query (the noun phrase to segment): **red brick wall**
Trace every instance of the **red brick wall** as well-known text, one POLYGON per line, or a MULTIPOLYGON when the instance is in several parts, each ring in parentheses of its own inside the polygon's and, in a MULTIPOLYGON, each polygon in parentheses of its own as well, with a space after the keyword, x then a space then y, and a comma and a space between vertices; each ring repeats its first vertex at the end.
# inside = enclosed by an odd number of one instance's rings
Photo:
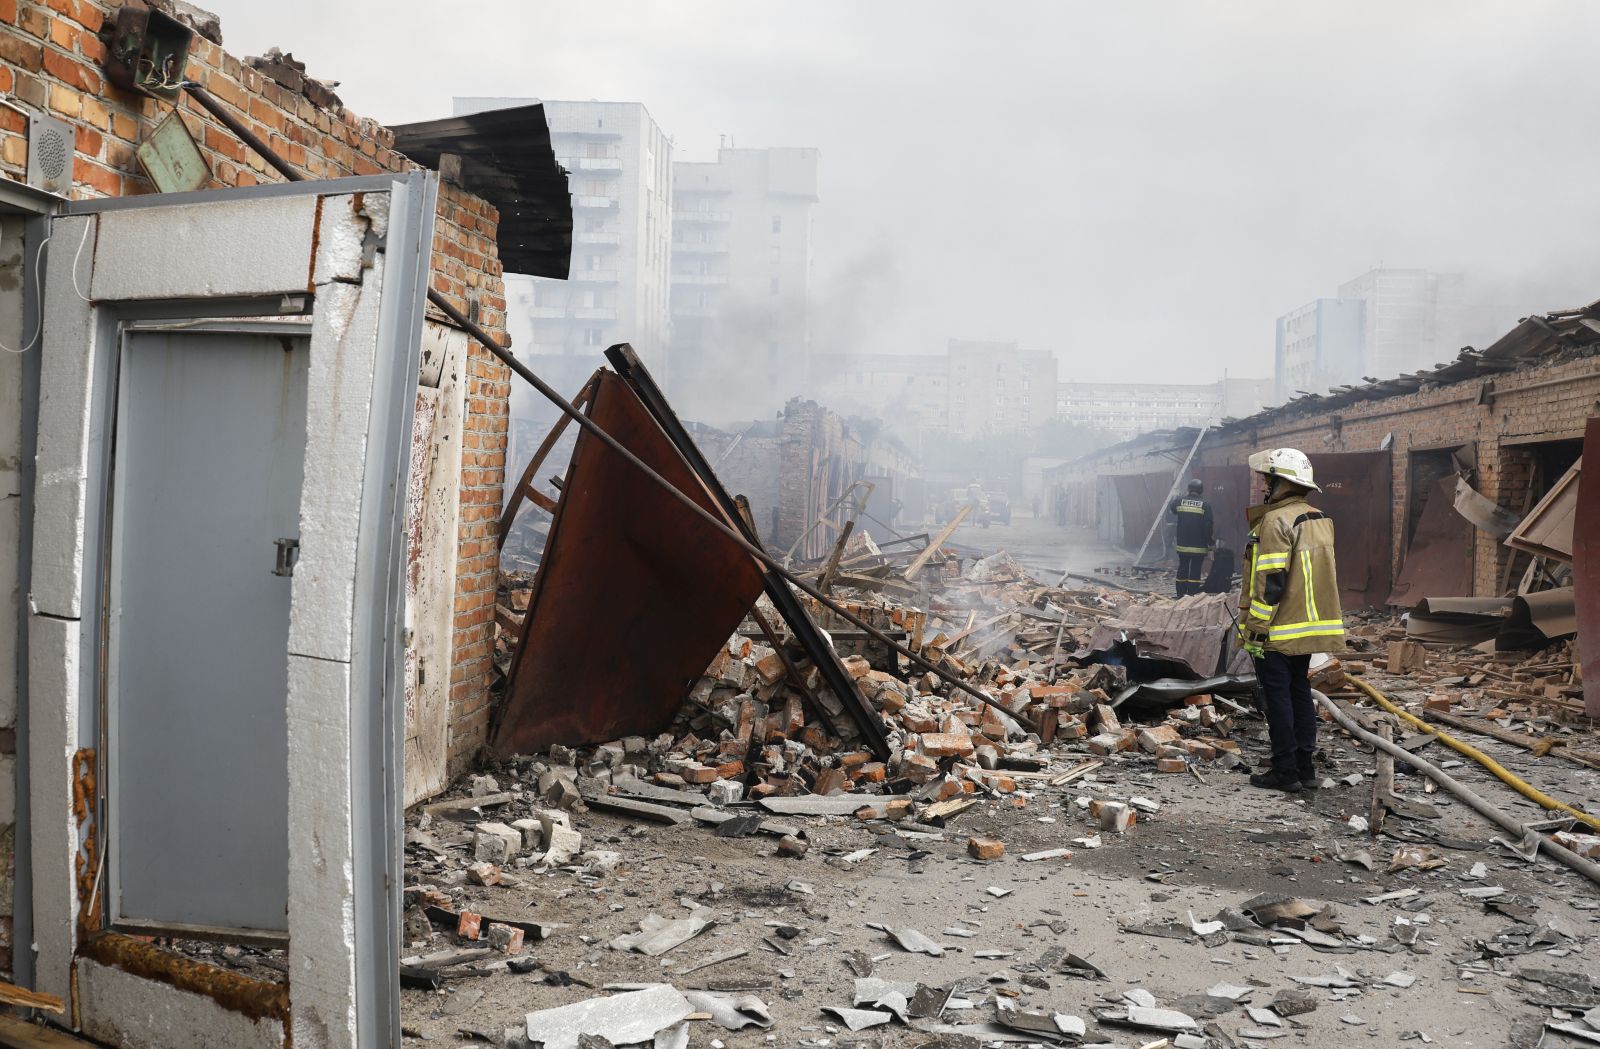
MULTIPOLYGON (((1403 396, 1360 403, 1332 413, 1322 413, 1275 422, 1250 433, 1227 433, 1206 442, 1198 458, 1206 465, 1242 463, 1255 449, 1283 445, 1298 447, 1314 458, 1318 453, 1378 450, 1387 435, 1392 434, 1393 468, 1393 566, 1398 577, 1405 537, 1403 529, 1412 493, 1408 491, 1412 451, 1475 444, 1477 455, 1476 488, 1487 498, 1520 513, 1532 462, 1517 440, 1531 438, 1554 440, 1581 436, 1587 418, 1600 413, 1600 356, 1503 374, 1494 378, 1492 404, 1477 403, 1485 380, 1475 379, 1403 396)), ((1496 593, 1510 550, 1486 534, 1478 533, 1474 558, 1475 594, 1486 595, 1496 593)))
MULTIPOLYGON (((134 150, 170 110, 168 105, 114 88, 103 75, 106 46, 97 35, 120 5, 94 0, 0 0, 0 89, 75 126, 74 198, 148 194, 154 189, 138 171, 134 150)), ((476 346, 471 353, 464 445, 452 699, 451 772, 460 771, 474 756, 486 729, 496 551, 493 536, 504 470, 509 370, 476 346)), ((309 179, 404 171, 415 166, 394 150, 391 131, 342 107, 321 108, 253 70, 215 44, 196 36, 185 77, 203 86, 309 179)), ((494 208, 456 186, 441 186, 430 284, 494 334, 504 337, 505 298, 495 241, 498 216, 494 208)), ((211 166, 217 187, 242 187, 281 180, 276 172, 185 95, 178 109, 211 166)), ((0 107, 0 176, 24 180, 27 158, 24 117, 0 107)))

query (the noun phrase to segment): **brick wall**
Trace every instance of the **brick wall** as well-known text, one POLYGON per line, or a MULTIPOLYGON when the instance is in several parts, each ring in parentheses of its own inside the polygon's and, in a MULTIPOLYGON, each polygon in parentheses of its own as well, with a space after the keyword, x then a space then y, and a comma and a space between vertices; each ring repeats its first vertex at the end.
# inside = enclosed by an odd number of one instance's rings
MULTIPOLYGON (((1377 451, 1389 440, 1392 453, 1391 562, 1396 579, 1402 566, 1412 501, 1427 494, 1411 492, 1412 453, 1472 446, 1478 459, 1474 485, 1485 497, 1520 515, 1525 507, 1536 460, 1535 443, 1581 438, 1586 419, 1600 413, 1600 356, 1587 356, 1495 375, 1484 399, 1486 378, 1476 378, 1408 394, 1354 404, 1335 411, 1272 416, 1259 427, 1233 426, 1208 435, 1195 460, 1199 466, 1243 464, 1254 450, 1278 446, 1298 447, 1315 461, 1318 454, 1377 451)), ((1077 524, 1105 524, 1117 511, 1103 499, 1107 477, 1171 470, 1176 454, 1180 461, 1190 442, 1168 438, 1144 438, 1058 468, 1051 476, 1065 487, 1071 499, 1068 516, 1077 524)), ((1513 551, 1491 537, 1478 532, 1474 546, 1474 594, 1499 594, 1513 551)), ((1545 476, 1538 479, 1546 488, 1557 478, 1545 476)))
MULTIPOLYGON (((1390 437, 1393 457, 1393 512, 1392 561, 1397 578, 1404 554, 1405 528, 1413 502, 1427 493, 1410 491, 1412 452, 1474 445, 1477 457, 1476 487, 1485 497, 1519 514, 1523 509, 1533 459, 1521 442, 1531 439, 1554 440, 1581 437, 1586 418, 1600 413, 1600 358, 1589 357, 1498 375, 1493 382, 1491 404, 1478 404, 1485 380, 1473 379, 1411 394, 1355 404, 1337 411, 1275 421, 1252 432, 1227 432, 1205 443, 1199 460, 1208 466, 1243 462, 1255 449, 1283 445, 1298 447, 1314 459, 1317 453, 1375 451, 1390 437)), ((1474 553, 1474 592, 1479 595, 1496 594, 1511 550, 1481 531, 1477 536, 1474 553)))
MULTIPOLYGON (((69 122, 75 128, 74 198, 139 195, 155 191, 138 170, 134 151, 172 107, 115 88, 104 77, 105 44, 100 35, 120 5, 94 0, 0 0, 0 91, 69 122)), ((475 345, 470 354, 464 444, 451 699, 450 773, 455 774, 472 761, 486 731, 496 551, 494 536, 505 463, 509 370, 475 345)), ((394 150, 391 131, 338 105, 318 106, 298 91, 285 88, 197 34, 184 76, 205 88, 308 179, 405 171, 416 166, 394 150)), ((430 285, 495 335, 504 337, 504 288, 495 244, 498 216, 493 206, 457 187, 441 186, 430 285)), ((177 108, 213 171, 213 187, 244 187, 281 180, 274 170, 185 95, 177 108)), ((27 170, 26 121, 20 113, 0 107, 0 176, 22 181, 27 170)), ((9 934, 0 949, 9 956, 9 934)), ((9 875, 9 855, 0 861, 9 875)))

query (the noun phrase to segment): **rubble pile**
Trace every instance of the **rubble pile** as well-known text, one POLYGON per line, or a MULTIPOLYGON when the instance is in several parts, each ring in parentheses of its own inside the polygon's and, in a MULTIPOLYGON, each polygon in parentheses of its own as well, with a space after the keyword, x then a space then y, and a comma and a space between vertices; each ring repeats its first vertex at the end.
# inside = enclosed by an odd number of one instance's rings
MULTIPOLYGON (((1583 1038, 1597 987, 1562 973, 1583 958, 1599 908, 1581 897, 1556 905, 1558 878, 1473 822, 1449 824, 1452 803, 1401 761, 1385 777, 1348 737, 1330 729, 1318 760, 1322 790, 1292 800, 1242 787, 1243 749, 1266 742, 1262 721, 1219 679, 1155 683, 1139 672, 1140 659, 1089 647, 1142 621, 1141 646, 1161 635, 1124 592, 1042 585, 1005 553, 973 560, 942 549, 909 591, 890 562, 833 576, 833 595, 851 611, 992 701, 985 703, 811 603, 856 688, 884 727, 888 753, 877 754, 797 643, 771 629, 766 605, 720 648, 665 731, 515 757, 413 813, 408 821, 404 979, 444 1031, 509 1047, 630 1045, 881 1044, 1117 1044, 1222 1047, 1392 1027, 1392 999, 1403 998, 1403 1037, 1425 1043, 1446 1030, 1450 1008, 1428 1011, 1441 992, 1515 994, 1554 1006, 1517 1024, 1583 1038), (493 976, 511 988, 495 1006, 493 976)), ((1367 718, 1384 719, 1348 679, 1357 672, 1421 716, 1466 718, 1559 741, 1534 755, 1581 753, 1577 729, 1546 705, 1576 681, 1565 647, 1525 656, 1416 644, 1397 619, 1355 616, 1349 650, 1314 664, 1313 685, 1367 718)), ((1573 852, 1600 858, 1600 837, 1579 826, 1553 832, 1573 852)), ((525 576, 503 587, 501 616, 527 608, 525 576)))

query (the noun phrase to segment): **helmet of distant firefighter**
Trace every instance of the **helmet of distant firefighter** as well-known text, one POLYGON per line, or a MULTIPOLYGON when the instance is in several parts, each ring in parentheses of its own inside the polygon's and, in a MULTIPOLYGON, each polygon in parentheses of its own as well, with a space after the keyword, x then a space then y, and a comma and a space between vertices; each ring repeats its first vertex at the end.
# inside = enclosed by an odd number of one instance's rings
POLYGON ((1274 448, 1252 454, 1248 460, 1249 469, 1269 477, 1278 477, 1304 489, 1321 492, 1320 488, 1315 484, 1311 462, 1303 452, 1293 448, 1274 448))

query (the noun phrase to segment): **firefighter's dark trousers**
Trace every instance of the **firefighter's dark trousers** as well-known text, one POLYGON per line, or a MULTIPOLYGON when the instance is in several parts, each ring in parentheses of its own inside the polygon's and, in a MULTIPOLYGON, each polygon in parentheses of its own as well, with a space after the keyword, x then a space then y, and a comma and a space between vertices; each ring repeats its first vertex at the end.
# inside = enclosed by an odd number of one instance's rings
POLYGON ((1201 592, 1204 579, 1203 572, 1205 553, 1187 553, 1179 552, 1178 557, 1178 564, 1175 596, 1180 597, 1201 592))
POLYGON ((1268 650, 1263 657, 1254 661, 1258 679, 1263 691, 1271 745, 1273 770, 1279 778, 1314 779, 1313 757, 1316 749, 1317 717, 1308 677, 1311 655, 1288 655, 1268 650))

